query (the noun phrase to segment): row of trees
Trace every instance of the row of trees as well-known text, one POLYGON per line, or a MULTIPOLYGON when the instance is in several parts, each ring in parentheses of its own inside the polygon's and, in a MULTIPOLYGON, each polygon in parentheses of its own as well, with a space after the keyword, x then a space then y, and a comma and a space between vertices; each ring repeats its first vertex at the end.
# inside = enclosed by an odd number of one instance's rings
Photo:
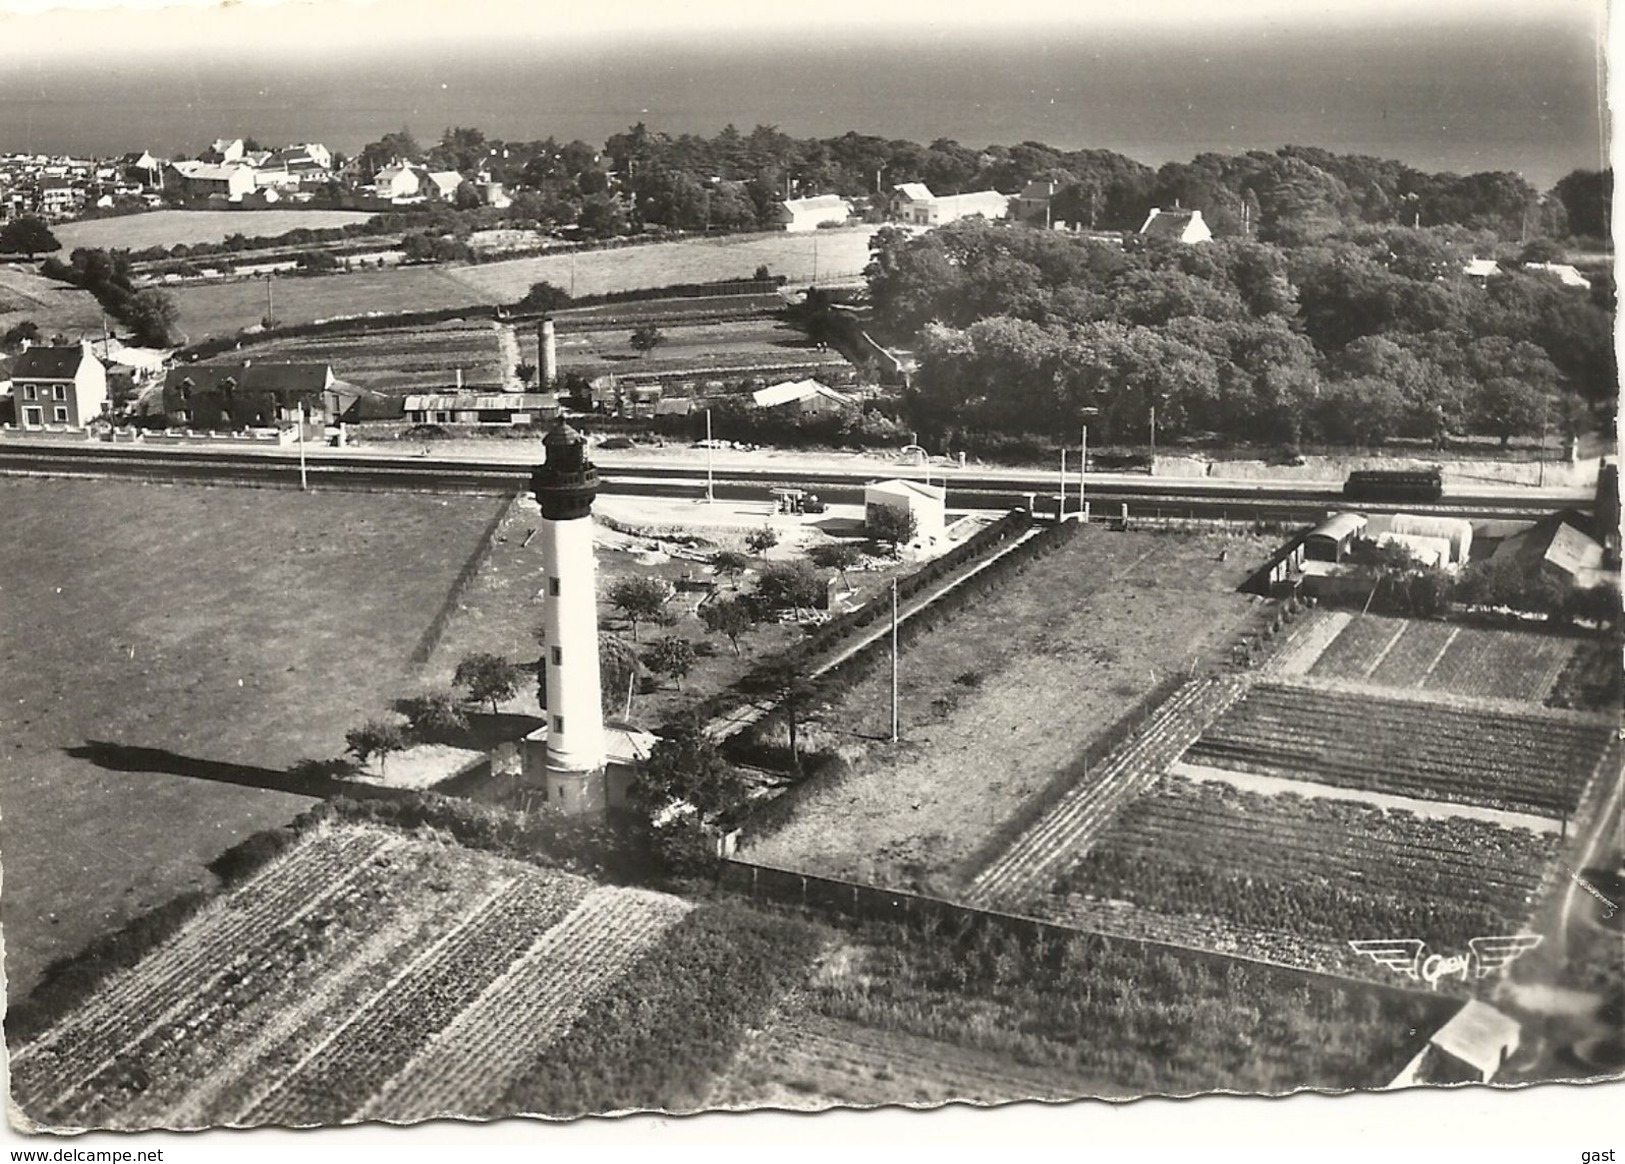
POLYGON ((175 341, 179 314, 172 297, 157 288, 137 290, 133 285, 130 262, 127 252, 77 247, 66 264, 54 257, 46 259, 41 268, 43 274, 89 291, 107 312, 132 329, 137 346, 168 347, 175 341))
POLYGON ((1480 432, 1503 438, 1581 428, 1588 408, 1606 418, 1617 399, 1611 332, 1612 290, 1603 276, 1587 295, 1542 272, 1513 269, 1481 283, 1463 273, 1469 259, 1495 245, 1492 237, 1460 230, 1362 226, 1293 246, 1234 238, 1191 247, 1153 245, 1124 248, 1049 232, 1021 231, 970 220, 915 237, 889 228, 876 234, 868 278, 877 323, 897 338, 916 337, 921 367, 908 400, 912 420, 931 439, 971 444, 978 433, 1070 432, 1086 416, 1106 440, 1136 439, 1147 432, 1153 408, 1159 433, 1292 443, 1305 439, 1366 444, 1397 436, 1443 439, 1447 433, 1480 432))
POLYGON ((780 198, 825 193, 854 197, 883 195, 902 182, 922 182, 939 194, 991 188, 1013 195, 1035 180, 1055 184, 1050 219, 1093 229, 1137 228, 1152 206, 1201 209, 1217 234, 1286 239, 1354 224, 1458 225, 1517 240, 1531 236, 1604 238, 1612 174, 1577 170, 1543 194, 1514 173, 1431 174, 1391 160, 1298 146, 1232 155, 1209 153, 1154 169, 1109 149, 1062 150, 1037 141, 973 148, 945 138, 925 144, 852 132, 824 138, 795 138, 765 124, 744 133, 730 124, 714 135, 659 133, 641 122, 609 137, 600 151, 582 141, 494 141, 473 127, 447 127, 437 144, 422 146, 407 128, 365 146, 358 161, 365 177, 397 158, 467 173, 484 170, 516 192, 514 215, 554 224, 578 223, 586 234, 601 236, 655 225, 687 230, 734 230, 772 226, 780 198))

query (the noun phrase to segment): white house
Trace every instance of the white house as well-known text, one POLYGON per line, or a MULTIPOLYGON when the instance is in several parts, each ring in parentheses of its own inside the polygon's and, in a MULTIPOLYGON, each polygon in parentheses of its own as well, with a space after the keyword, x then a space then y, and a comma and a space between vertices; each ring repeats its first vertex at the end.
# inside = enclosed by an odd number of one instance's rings
POLYGON ((826 224, 842 225, 848 221, 851 211, 850 204, 837 195, 829 194, 812 197, 785 200, 776 210, 777 221, 788 233, 812 230, 826 224))
POLYGON ((199 161, 181 161, 169 165, 164 172, 164 184, 166 189, 187 199, 224 198, 231 202, 239 202, 256 190, 255 171, 249 167, 238 164, 217 164, 199 161))
POLYGON ((86 344, 63 346, 30 346, 14 359, 11 369, 12 391, 17 421, 23 428, 34 429, 56 426, 82 428, 105 413, 108 401, 106 369, 86 344))
POLYGON ((907 224, 932 227, 942 225, 965 218, 979 216, 992 220, 1006 219, 1010 213, 1010 197, 993 190, 972 192, 953 195, 934 195, 924 183, 906 183, 895 186, 891 205, 893 217, 907 224))
POLYGON ((943 537, 946 525, 946 487, 905 479, 894 479, 868 484, 865 488, 865 515, 873 513, 875 509, 882 508, 913 513, 916 525, 915 543, 929 544, 943 537))
POLYGON ((1153 238, 1188 244, 1210 241, 1213 237, 1211 230, 1205 222, 1200 210, 1181 210, 1165 211, 1153 207, 1139 232, 1142 237, 1153 238))
POLYGON ((396 163, 380 169, 374 177, 373 186, 376 197, 394 202, 401 202, 421 198, 423 194, 423 180, 419 171, 406 163, 396 163))

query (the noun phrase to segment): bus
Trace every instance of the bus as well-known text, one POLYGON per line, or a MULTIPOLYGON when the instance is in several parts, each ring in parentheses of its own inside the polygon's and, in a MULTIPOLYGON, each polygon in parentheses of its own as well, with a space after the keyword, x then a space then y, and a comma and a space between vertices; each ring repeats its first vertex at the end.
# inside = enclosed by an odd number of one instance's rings
POLYGON ((1394 470, 1358 470, 1350 473, 1343 488, 1344 497, 1352 501, 1438 501, 1443 495, 1442 471, 1438 466, 1424 469, 1394 470))

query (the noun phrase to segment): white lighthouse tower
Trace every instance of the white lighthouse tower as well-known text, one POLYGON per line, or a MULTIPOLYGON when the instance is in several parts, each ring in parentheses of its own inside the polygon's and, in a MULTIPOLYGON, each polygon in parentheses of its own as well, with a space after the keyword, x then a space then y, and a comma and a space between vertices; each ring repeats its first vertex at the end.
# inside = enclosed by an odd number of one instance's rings
POLYGON ((601 701, 594 546, 591 507, 599 486, 598 474, 586 455, 586 443, 581 434, 561 420, 544 438, 545 462, 533 471, 531 485, 542 512, 541 541, 544 566, 543 622, 545 627, 547 724, 536 736, 545 738, 545 769, 534 774, 545 781, 546 801, 567 813, 603 811, 609 795, 605 785, 606 744, 601 701))

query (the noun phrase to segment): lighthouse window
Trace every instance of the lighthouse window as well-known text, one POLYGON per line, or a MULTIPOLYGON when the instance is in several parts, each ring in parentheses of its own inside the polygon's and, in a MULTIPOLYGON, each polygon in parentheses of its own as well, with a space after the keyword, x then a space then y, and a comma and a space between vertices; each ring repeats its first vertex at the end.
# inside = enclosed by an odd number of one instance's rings
POLYGON ((564 725, 564 717, 555 715, 552 720, 553 731, 561 733, 565 730, 564 725))
POLYGON ((560 594, 560 578, 550 576, 548 583, 549 596, 557 598, 560 594))
POLYGON ((557 645, 550 648, 551 661, 554 666, 562 666, 562 651, 557 645))

